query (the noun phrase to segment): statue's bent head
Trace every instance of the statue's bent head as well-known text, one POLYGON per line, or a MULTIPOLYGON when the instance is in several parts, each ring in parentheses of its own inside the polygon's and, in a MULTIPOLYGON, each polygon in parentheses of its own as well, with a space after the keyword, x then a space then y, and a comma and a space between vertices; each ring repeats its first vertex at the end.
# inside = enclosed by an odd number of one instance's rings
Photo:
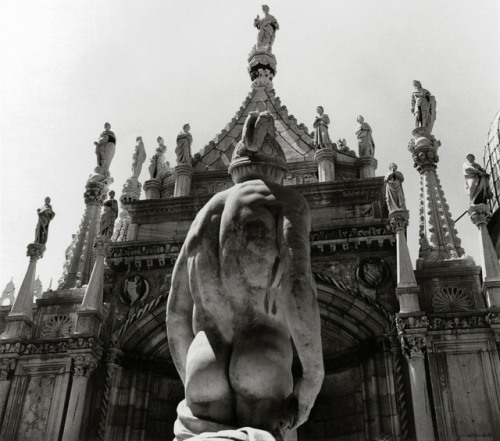
POLYGON ((247 118, 244 125, 240 142, 236 146, 228 171, 231 175, 235 183, 246 181, 252 179, 262 179, 280 183, 287 169, 286 164, 286 159, 282 149, 276 139, 274 120, 273 116, 267 111, 255 111, 250 113, 247 118))

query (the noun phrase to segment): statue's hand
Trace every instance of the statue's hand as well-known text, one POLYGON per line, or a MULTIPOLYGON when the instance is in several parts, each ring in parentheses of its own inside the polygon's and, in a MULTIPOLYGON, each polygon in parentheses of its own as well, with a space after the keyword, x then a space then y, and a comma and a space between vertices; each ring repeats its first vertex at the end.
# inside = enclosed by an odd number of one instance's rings
POLYGON ((315 380, 302 377, 297 383, 294 389, 294 395, 297 401, 297 416, 292 428, 295 429, 307 421, 320 387, 315 380))

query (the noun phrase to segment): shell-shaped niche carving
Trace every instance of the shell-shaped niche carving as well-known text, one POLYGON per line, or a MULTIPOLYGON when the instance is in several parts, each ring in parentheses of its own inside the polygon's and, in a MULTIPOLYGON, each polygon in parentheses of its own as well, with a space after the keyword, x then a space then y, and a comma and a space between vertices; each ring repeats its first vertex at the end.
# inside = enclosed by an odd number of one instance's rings
POLYGON ((449 286, 442 288, 434 294, 432 301, 432 305, 435 312, 454 312, 471 310, 473 307, 472 301, 469 295, 461 288, 449 286))
POLYGON ((42 329, 41 334, 41 338, 55 338, 68 337, 72 334, 74 327, 73 321, 70 316, 63 314, 58 314, 50 317, 45 323, 42 329))

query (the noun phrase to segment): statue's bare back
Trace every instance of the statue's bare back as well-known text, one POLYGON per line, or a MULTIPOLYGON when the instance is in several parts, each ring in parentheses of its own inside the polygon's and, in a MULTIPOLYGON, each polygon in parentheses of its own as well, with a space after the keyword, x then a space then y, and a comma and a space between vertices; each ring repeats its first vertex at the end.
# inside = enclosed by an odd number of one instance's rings
MULTIPOLYGON (((214 196, 197 215, 189 231, 174 269, 167 307, 167 330, 171 354, 185 387, 186 405, 193 416, 199 420, 235 427, 250 427, 265 430, 279 438, 283 429, 297 427, 307 419, 322 382, 323 374, 319 313, 315 285, 312 279, 309 252, 310 215, 307 201, 299 193, 272 180, 249 178, 214 196), (292 371, 293 351, 292 340, 301 363, 302 377, 293 379, 292 371)), ((193 432, 214 431, 197 425, 193 432)))

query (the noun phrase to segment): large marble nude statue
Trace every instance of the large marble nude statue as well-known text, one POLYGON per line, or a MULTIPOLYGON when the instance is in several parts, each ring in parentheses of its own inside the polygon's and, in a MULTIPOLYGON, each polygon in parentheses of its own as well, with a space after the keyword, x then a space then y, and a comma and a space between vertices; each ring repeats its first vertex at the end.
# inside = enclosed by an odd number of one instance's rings
POLYGON ((306 421, 321 386, 324 374, 320 336, 320 321, 316 290, 311 272, 309 252, 310 213, 306 200, 295 190, 279 185, 284 169, 284 154, 274 138, 274 121, 268 112, 252 112, 247 119, 240 144, 235 150, 230 168, 235 186, 214 196, 196 216, 175 265, 167 307, 167 330, 172 357, 185 387, 185 401, 178 407, 178 418, 174 430, 177 440, 194 439, 199 433, 230 429, 247 428, 265 431, 280 440, 285 430, 296 428, 306 421), (302 366, 301 378, 294 378, 291 370, 293 357, 292 340, 302 366), (263 141, 256 152, 255 140, 262 138, 263 141))

